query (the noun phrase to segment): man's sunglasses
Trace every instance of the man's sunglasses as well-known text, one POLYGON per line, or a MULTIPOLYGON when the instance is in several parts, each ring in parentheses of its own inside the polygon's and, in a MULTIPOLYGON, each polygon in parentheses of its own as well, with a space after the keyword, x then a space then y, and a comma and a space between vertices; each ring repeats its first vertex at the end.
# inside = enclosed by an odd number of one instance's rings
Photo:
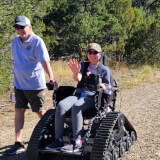
POLYGON ((86 52, 90 55, 94 54, 92 55, 96 55, 100 52, 94 51, 90 51, 86 52))
POLYGON ((15 29, 19 30, 20 29, 24 29, 26 27, 24 26, 15 26, 15 29))

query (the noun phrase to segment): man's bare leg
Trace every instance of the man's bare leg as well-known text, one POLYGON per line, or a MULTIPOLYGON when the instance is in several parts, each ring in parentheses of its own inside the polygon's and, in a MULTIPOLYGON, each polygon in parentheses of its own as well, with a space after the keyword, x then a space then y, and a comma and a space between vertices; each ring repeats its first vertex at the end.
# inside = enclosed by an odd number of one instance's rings
POLYGON ((16 137, 16 142, 22 142, 23 131, 24 121, 24 114, 26 109, 22 108, 15 108, 15 137, 16 135, 15 139, 16 137))

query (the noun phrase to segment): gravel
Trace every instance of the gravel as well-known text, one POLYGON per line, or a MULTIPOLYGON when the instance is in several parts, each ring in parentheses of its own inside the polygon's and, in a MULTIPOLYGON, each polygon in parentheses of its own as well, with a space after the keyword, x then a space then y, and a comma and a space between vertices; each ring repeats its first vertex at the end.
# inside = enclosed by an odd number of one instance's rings
MULTIPOLYGON (((116 110, 118 111, 120 110, 126 116, 137 132, 138 137, 137 141, 130 151, 124 155, 121 159, 124 160, 160 160, 160 97, 159 99, 160 91, 160 83, 152 83, 154 84, 145 83, 140 86, 133 89, 122 89, 118 94, 117 102, 117 106, 116 110)), ((0 112, 0 160, 27 160, 26 153, 21 154, 14 156, 7 157, 3 157, 3 152, 13 144, 15 140, 14 135, 14 110, 13 103, 7 100, 9 96, 6 96, 1 99, 0 112)), ((27 110, 26 114, 23 139, 27 148, 27 145, 33 130, 39 119, 35 114, 30 111, 32 110, 27 110)), ((52 101, 51 99, 52 95, 52 91, 47 91, 47 98, 46 107, 47 109, 52 108, 52 101)))

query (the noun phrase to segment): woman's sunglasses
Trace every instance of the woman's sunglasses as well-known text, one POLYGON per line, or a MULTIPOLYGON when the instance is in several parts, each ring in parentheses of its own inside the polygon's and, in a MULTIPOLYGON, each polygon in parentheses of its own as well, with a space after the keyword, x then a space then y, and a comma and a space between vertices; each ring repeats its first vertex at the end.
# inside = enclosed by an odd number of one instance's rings
POLYGON ((100 52, 94 51, 90 51, 86 52, 90 55, 94 54, 92 55, 96 55, 100 52))
POLYGON ((20 29, 24 29, 26 27, 24 26, 15 26, 15 29, 19 30, 20 29))

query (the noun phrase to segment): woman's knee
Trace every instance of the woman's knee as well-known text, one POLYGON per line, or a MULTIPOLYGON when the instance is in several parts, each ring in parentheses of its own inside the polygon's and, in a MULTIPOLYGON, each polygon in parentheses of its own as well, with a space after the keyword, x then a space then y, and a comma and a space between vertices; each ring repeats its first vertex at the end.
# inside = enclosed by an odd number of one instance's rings
POLYGON ((61 112, 65 112, 65 105, 64 107, 63 103, 59 102, 59 103, 56 108, 56 111, 61 112))

